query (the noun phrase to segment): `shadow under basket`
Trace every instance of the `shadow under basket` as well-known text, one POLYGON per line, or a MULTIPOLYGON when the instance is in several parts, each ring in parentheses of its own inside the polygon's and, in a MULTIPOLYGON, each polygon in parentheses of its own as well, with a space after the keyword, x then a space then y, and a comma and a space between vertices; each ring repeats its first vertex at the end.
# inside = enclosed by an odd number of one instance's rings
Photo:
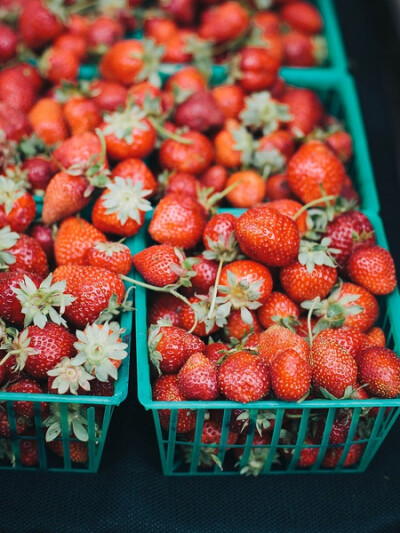
MULTIPOLYGON (((222 475, 312 473, 353 473, 365 471, 400 414, 400 399, 336 400, 320 399, 306 400, 299 404, 274 400, 265 400, 245 404, 229 401, 200 401, 164 402, 152 400, 151 374, 147 345, 147 291, 137 285, 136 292, 136 307, 139 311, 136 317, 138 392, 139 401, 147 409, 152 411, 163 473, 167 475, 222 475), (204 444, 201 439, 204 425, 209 420, 217 420, 223 429, 217 444, 204 444), (336 419, 345 416, 348 422, 346 439, 338 444, 332 444, 331 431, 336 419), (177 432, 178 417, 187 415, 181 410, 192 410, 191 416, 197 415, 193 432, 181 434, 177 432), (232 439, 233 426, 237 426, 240 419, 241 430, 234 429, 239 435, 232 439), (263 428, 264 441, 258 440, 259 428, 263 428), (306 438, 310 433, 316 437, 311 444, 306 438), (169 415, 169 424, 165 422, 165 409, 169 415)), ((392 294, 379 298, 380 314, 378 325, 384 330, 388 347, 398 352, 400 348, 400 335, 396 320, 400 313, 400 297, 397 288, 392 294)), ((387 249, 387 242, 381 220, 375 213, 366 212, 375 230, 378 244, 387 249)), ((148 222, 135 239, 134 253, 151 244, 147 231, 148 222)), ((223 210, 238 216, 244 211, 236 209, 223 210)), ((136 272, 137 280, 143 280, 136 272)))

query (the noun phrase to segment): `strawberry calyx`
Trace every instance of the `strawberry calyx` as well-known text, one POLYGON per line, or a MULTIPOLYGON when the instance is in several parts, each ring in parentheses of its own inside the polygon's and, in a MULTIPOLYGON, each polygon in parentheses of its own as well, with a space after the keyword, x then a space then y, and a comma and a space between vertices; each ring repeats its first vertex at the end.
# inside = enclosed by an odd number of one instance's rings
POLYGON ((222 260, 225 262, 232 262, 236 260, 241 253, 238 243, 235 236, 235 232, 233 231, 226 237, 221 234, 218 236, 218 240, 214 241, 208 236, 206 236, 207 245, 209 249, 205 250, 202 254, 206 259, 213 260, 222 260))
POLYGON ((149 127, 144 121, 146 117, 146 112, 136 105, 129 104, 123 109, 117 110, 111 113, 105 113, 103 119, 106 125, 103 131, 104 135, 113 135, 118 139, 127 142, 128 144, 132 144, 134 140, 133 135, 133 130, 138 129, 142 131, 148 131, 149 127))
POLYGON ((143 48, 143 52, 134 55, 143 62, 143 67, 136 77, 137 81, 143 81, 148 80, 153 85, 157 87, 161 87, 161 79, 159 73, 160 62, 165 52, 165 47, 157 44, 153 39, 145 38, 141 41, 143 48))
POLYGON ((274 323, 284 327, 290 330, 295 333, 296 333, 297 329, 297 327, 301 324, 297 317, 293 316, 285 316, 275 315, 271 317, 271 319, 274 323))
POLYGON ((192 55, 192 65, 203 74, 208 81, 211 77, 212 73, 213 59, 214 52, 213 51, 213 42, 209 40, 205 40, 193 35, 185 38, 186 45, 185 48, 185 52, 192 55))
POLYGON ((21 182, 15 181, 8 179, 4 176, 0 176, 0 206, 4 206, 4 208, 6 215, 9 215, 14 206, 14 202, 23 196, 27 192, 25 188, 21 182))
POLYGON ((97 324, 102 324, 110 321, 121 314, 123 312, 130 312, 136 310, 133 306, 133 300, 127 300, 133 287, 130 287, 125 293, 124 298, 122 302, 118 303, 118 298, 117 294, 114 294, 110 297, 107 308, 103 309, 98 317, 95 322, 97 324))
MULTIPOLYGON (((221 471, 223 470, 221 461, 217 455, 218 451, 218 443, 213 443, 206 446, 204 444, 200 449, 199 453, 198 466, 207 467, 211 467, 215 465, 219 467, 221 471)), ((193 448, 190 446, 182 446, 182 450, 184 457, 184 461, 189 464, 192 464, 193 448)))
POLYGON ((24 274, 24 279, 19 282, 19 286, 11 288, 21 303, 22 312, 25 316, 24 323, 24 328, 32 323, 42 329, 44 328, 49 318, 53 323, 67 327, 67 323, 62 316, 67 306, 71 305, 76 298, 68 294, 64 294, 66 287, 66 281, 64 280, 52 284, 52 273, 50 273, 45 280, 43 280, 38 288, 28 276, 24 274))
POLYGON ((298 258, 299 264, 306 266, 307 271, 310 275, 312 273, 316 265, 320 266, 324 265, 332 268, 336 268, 337 264, 331 255, 340 253, 340 250, 333 248, 328 248, 331 242, 331 238, 325 237, 318 243, 302 239, 300 243, 298 258))
POLYGON ((257 144, 253 136, 243 125, 239 127, 230 129, 231 134, 235 142, 232 148, 236 151, 241 152, 241 160, 242 164, 246 167, 250 166, 253 162, 253 155, 256 149, 257 144))
POLYGON ((282 171, 285 165, 285 159, 281 152, 277 148, 273 148, 268 150, 256 150, 253 157, 252 163, 255 168, 260 171, 261 174, 266 180, 271 174, 275 174, 282 171))
POLYGON ((78 389, 81 388, 86 391, 90 391, 90 385, 89 381, 95 379, 94 376, 88 373, 82 365, 76 365, 69 357, 63 357, 59 363, 53 368, 47 371, 48 376, 55 378, 51 385, 52 389, 56 389, 58 394, 71 394, 78 395, 78 389))
POLYGON ((10 265, 15 264, 16 260, 13 254, 7 251, 15 245, 20 238, 20 234, 16 232, 11 231, 10 226, 6 226, 0 229, 0 270, 4 270, 8 269, 10 265))
POLYGON ((301 305, 304 309, 312 309, 312 314, 320 318, 312 330, 314 335, 325 329, 330 328, 338 328, 343 326, 347 316, 354 316, 362 312, 364 308, 356 303, 360 296, 356 294, 341 294, 343 282, 340 280, 333 288, 330 294, 326 299, 320 300, 318 296, 316 299, 302 302, 301 305))
POLYGON ((72 360, 75 365, 81 365, 90 373, 94 374, 99 381, 106 382, 109 376, 116 380, 118 379, 118 372, 116 366, 112 363, 115 361, 120 361, 128 356, 126 349, 128 345, 120 340, 120 336, 126 331, 120 327, 117 322, 106 323, 99 325, 95 323, 87 326, 84 331, 77 330, 76 335, 79 340, 73 344, 78 353, 72 360))
POLYGON ((16 154, 17 142, 13 140, 7 139, 5 131, 2 129, 0 129, 0 170, 7 167, 7 165, 12 164, 16 162, 16 154))
MULTIPOLYGON (((266 461, 270 452, 270 447, 258 447, 252 447, 250 453, 247 464, 240 469, 240 474, 248 476, 251 475, 255 477, 259 475, 262 471, 264 467, 266 461)), ((278 453, 274 454, 276 456, 273 462, 277 462, 278 453)), ((235 465, 236 467, 240 466, 240 458, 235 465)))
POLYGON ((349 399, 353 398, 354 395, 358 389, 355 389, 354 386, 350 385, 345 388, 345 390, 343 396, 339 398, 330 393, 329 391, 322 387, 319 388, 320 392, 324 398, 331 400, 345 399, 349 399))
POLYGON ((57 101, 63 104, 67 103, 70 99, 78 97, 93 97, 98 95, 100 91, 92 88, 90 82, 86 80, 80 80, 76 82, 70 82, 62 79, 61 86, 56 88, 54 92, 54 96, 57 101))
POLYGON ((171 287, 178 288, 182 286, 187 287, 192 287, 191 278, 197 275, 195 271, 193 270, 193 266, 199 263, 201 261, 197 258, 193 257, 186 258, 183 251, 178 248, 174 248, 175 255, 176 255, 179 261, 179 264, 173 263, 169 265, 170 270, 175 273, 179 277, 176 283, 172 285, 168 285, 165 287, 171 287))
POLYGON ((229 314, 227 311, 227 306, 219 305, 216 301, 212 308, 214 288, 211 287, 208 295, 200 295, 196 294, 196 298, 200 301, 192 303, 192 308, 194 311, 198 323, 204 323, 207 335, 216 325, 219 329, 226 325, 229 314))
POLYGON ((32 134, 29 136, 25 136, 20 140, 16 146, 16 156, 18 161, 20 162, 27 158, 30 158, 39 155, 43 155, 50 156, 50 149, 36 134, 32 134))
POLYGON ((15 366, 15 371, 19 372, 25 367, 26 361, 29 356, 39 354, 36 350, 30 346, 31 339, 28 335, 29 331, 25 329, 20 333, 14 328, 8 328, 7 332, 7 336, 3 338, 3 342, 0 346, 0 349, 7 352, 0 362, 0 364, 4 364, 11 356, 15 356, 16 363, 15 366))
POLYGON ((315 61, 317 65, 321 65, 325 63, 328 57, 328 48, 326 38, 323 36, 319 35, 317 36, 313 36, 311 39, 313 47, 313 54, 315 61))
POLYGON ((68 21, 68 11, 63 0, 46 0, 45 4, 45 8, 55 16, 63 23, 66 24, 68 21))
POLYGON ((217 304, 222 304, 220 308, 220 312, 225 313, 227 317, 230 313, 232 308, 238 310, 240 309, 242 320, 249 325, 253 324, 253 319, 249 310, 253 310, 258 309, 262 305, 258 300, 261 295, 259 290, 263 283, 262 279, 251 283, 246 280, 238 280, 234 273, 228 270, 227 275, 228 286, 218 285, 218 292, 224 296, 217 297, 216 300, 217 304))
POLYGON ((28 179, 28 171, 23 169, 18 163, 17 165, 13 165, 8 167, 3 171, 4 175, 7 179, 16 183, 24 189, 26 190, 32 187, 28 179))
POLYGON ((268 91, 257 92, 245 98, 245 107, 239 116, 242 121, 243 125, 251 128, 256 131, 261 130, 264 136, 275 131, 278 129, 281 122, 287 122, 293 119, 290 114, 288 105, 280 103, 273 99, 268 91))
POLYGON ((368 242, 375 233, 375 231, 368 232, 364 229, 360 234, 354 231, 353 230, 352 237, 353 243, 358 245, 361 244, 368 242))
POLYGON ((160 330, 163 325, 161 324, 152 324, 149 329, 148 336, 148 344, 149 358, 151 362, 161 376, 161 371, 160 364, 163 359, 162 354, 156 349, 163 336, 160 330))
MULTIPOLYGON (((257 414, 255 424, 256 429, 261 438, 263 431, 270 429, 272 424, 276 417, 276 411, 268 409, 260 409, 257 414)), ((250 410, 246 409, 241 411, 236 418, 237 421, 243 422, 243 424, 240 431, 242 432, 249 426, 250 418, 250 410)))
POLYGON ((141 225, 142 221, 141 219, 142 213, 152 209, 151 203, 146 198, 153 192, 150 190, 143 189, 143 183, 139 181, 134 183, 130 180, 116 175, 112 181, 107 186, 106 192, 103 197, 103 204, 106 209, 106 215, 116 214, 118 220, 121 224, 125 224, 130 219, 134 220, 137 224, 141 225))
MULTIPOLYGON (((79 441, 86 442, 90 439, 89 438, 87 429, 88 425, 87 414, 87 408, 79 404, 69 403, 67 405, 67 425, 70 435, 74 435, 79 441)), ((43 422, 43 424, 47 429, 45 436, 46 442, 51 442, 61 435, 62 431, 62 420, 64 423, 64 413, 61 412, 59 403, 50 403, 50 414, 43 422)))

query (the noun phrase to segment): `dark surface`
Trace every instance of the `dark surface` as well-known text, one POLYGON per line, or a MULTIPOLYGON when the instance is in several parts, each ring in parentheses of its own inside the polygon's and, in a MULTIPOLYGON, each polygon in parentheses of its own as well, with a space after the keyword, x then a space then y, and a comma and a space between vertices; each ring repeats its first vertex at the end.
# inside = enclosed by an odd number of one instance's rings
MULTIPOLYGON (((161 475, 152 418, 135 404, 135 391, 132 387, 128 401, 115 411, 100 471, 97 475, 2 472, 0 487, 0 532, 126 532, 255 532, 328 532, 387 533, 400 531, 400 426, 395 426, 366 473, 357 475, 309 475, 250 478, 165 478, 161 475)), ((397 229, 400 225, 399 186, 396 157, 397 133, 394 121, 398 115, 400 53, 392 19, 386 3, 374 0, 336 0, 341 25, 359 92, 382 205, 382 214, 396 263, 400 266, 400 246, 397 229)))

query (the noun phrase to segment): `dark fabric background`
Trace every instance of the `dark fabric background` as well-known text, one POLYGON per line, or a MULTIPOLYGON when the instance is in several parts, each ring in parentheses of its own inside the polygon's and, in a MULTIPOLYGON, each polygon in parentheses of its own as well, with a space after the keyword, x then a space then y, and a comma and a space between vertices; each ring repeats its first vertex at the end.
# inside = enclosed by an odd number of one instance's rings
MULTIPOLYGON (((136 403, 136 392, 132 385, 128 401, 115 411, 110 429, 100 472, 96 475, 1 472, 0 477, 0 532, 5 532, 144 532, 204 533, 261 532, 277 533, 314 532, 398 533, 400 529, 400 427, 397 423, 366 473, 355 475, 305 475, 250 478, 165 478, 161 474, 151 416, 143 411, 136 403)), ((382 205, 382 214, 396 263, 400 266, 400 246, 398 231, 400 221, 397 158, 397 126, 400 91, 400 54, 389 4, 381 0, 335 0, 352 68, 358 87, 382 205)))

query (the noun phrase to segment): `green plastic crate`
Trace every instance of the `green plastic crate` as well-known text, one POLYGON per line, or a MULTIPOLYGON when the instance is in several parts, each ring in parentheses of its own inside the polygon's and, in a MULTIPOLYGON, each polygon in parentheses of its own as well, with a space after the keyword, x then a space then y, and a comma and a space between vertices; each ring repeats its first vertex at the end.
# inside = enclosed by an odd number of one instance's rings
MULTIPOLYGON (((126 399, 128 392, 129 371, 132 334, 133 312, 123 312, 120 321, 121 327, 126 329, 121 341, 128 344, 128 356, 122 361, 118 371, 118 379, 115 385, 114 396, 103 396, 73 395, 11 393, 0 390, 0 404, 6 406, 10 427, 11 436, 7 438, 0 437, 0 450, 5 441, 11 446, 15 461, 14 466, 7 459, 0 459, 0 470, 18 470, 64 472, 96 473, 99 468, 106 439, 114 408, 122 403, 126 399), (70 444, 78 439, 70 437, 68 427, 68 406, 78 404, 87 407, 88 432, 89 436, 88 445, 88 462, 84 464, 75 463, 71 461, 70 444), (63 459, 55 455, 47 448, 45 441, 45 429, 41 414, 41 401, 50 404, 60 404, 62 434, 55 440, 63 442, 63 459), (33 401, 34 409, 34 431, 32 435, 18 435, 16 431, 16 415, 14 409, 14 401, 33 401), (39 458, 39 465, 32 467, 21 465, 19 445, 26 440, 33 440, 37 443, 39 458)), ((128 238, 125 242, 133 252, 133 238, 128 238)), ((126 283, 126 289, 130 288, 126 283)))
MULTIPOLYGON (((338 400, 334 401, 323 399, 305 401, 300 404, 273 400, 268 400, 242 404, 230 401, 213 401, 157 402, 152 400, 152 392, 150 382, 151 373, 147 345, 147 291, 137 285, 135 292, 137 313, 136 318, 136 331, 138 396, 140 403, 148 410, 152 411, 163 473, 167 475, 181 476, 190 475, 239 475, 242 468, 246 466, 252 449, 257 415, 261 410, 270 410, 276 417, 270 445, 257 447, 269 453, 260 474, 309 473, 353 473, 365 471, 398 417, 400 413, 400 399, 338 400), (323 468, 321 464, 326 452, 334 418, 337 410, 345 408, 352 411, 352 420, 346 444, 338 446, 343 450, 340 461, 334 469, 323 468), (249 409, 249 425, 246 443, 239 445, 227 445, 227 440, 232 410, 249 409), (210 410, 222 410, 222 430, 220 445, 206 445, 201 443, 201 434, 205 417, 210 410), (197 420, 193 442, 189 443, 176 432, 177 415, 180 408, 191 409, 197 411, 197 420), (282 425, 289 410, 298 410, 299 424, 297 441, 290 446, 278 444, 282 425), (326 425, 320 445, 303 445, 309 422, 316 413, 323 413, 326 417, 326 425), (375 407, 379 411, 372 424, 370 436, 356 441, 354 439, 362 408, 375 407), (217 465, 207 469, 197 466, 201 448, 217 448, 216 453, 223 467, 222 471, 217 465), (302 448, 318 448, 318 456, 314 465, 306 469, 296 467, 302 448), (365 446, 361 459, 358 463, 350 467, 343 466, 351 445, 356 442, 365 446), (294 451, 291 460, 282 462, 279 467, 273 461, 275 455, 282 447, 294 451), (164 431, 161 427, 158 414, 159 409, 171 409, 169 432, 164 431), (182 446, 192 449, 192 459, 188 464, 183 460, 182 446), (235 467, 235 461, 232 457, 234 448, 239 449, 242 456, 239 466, 235 467)), ((400 331, 397 325, 400 312, 400 296, 397 288, 392 294, 380 298, 380 317, 379 324, 386 334, 387 346, 399 352, 400 348, 400 331)), ((378 243, 385 248, 388 247, 382 223, 378 215, 374 213, 366 212, 375 230, 378 243)), ((145 226, 135 239, 133 254, 136 253, 151 243, 146 229, 152 215, 149 215, 145 226)), ((238 216, 244 211, 237 209, 224 210, 238 216)), ((139 274, 135 273, 136 279, 142 280, 139 274)))

